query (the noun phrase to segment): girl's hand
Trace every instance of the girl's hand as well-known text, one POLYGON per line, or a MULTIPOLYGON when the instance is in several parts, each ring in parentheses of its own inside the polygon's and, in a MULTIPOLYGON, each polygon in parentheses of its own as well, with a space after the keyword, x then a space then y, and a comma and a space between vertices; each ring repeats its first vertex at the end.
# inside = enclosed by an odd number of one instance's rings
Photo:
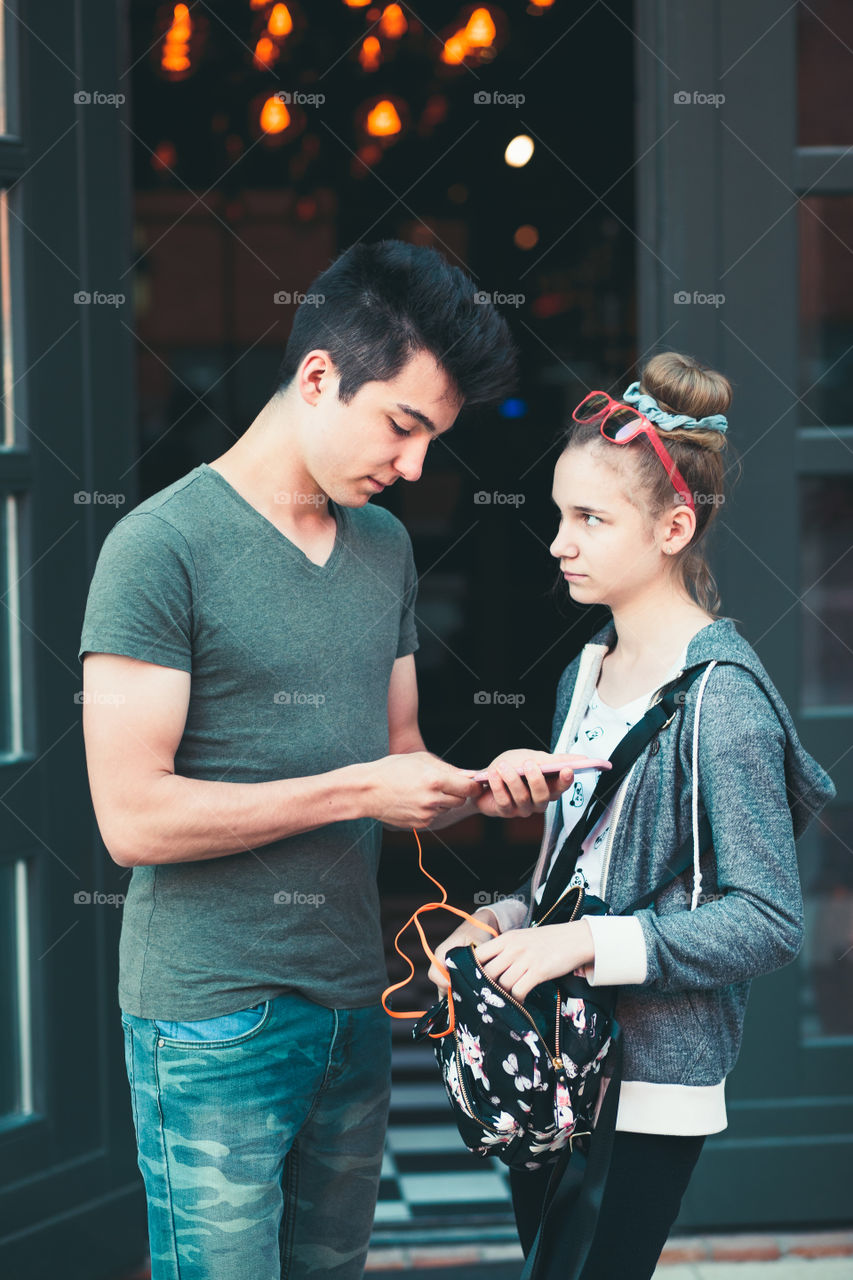
POLYGON ((488 781, 481 796, 473 800, 476 807, 486 817, 526 817, 537 812, 543 812, 550 801, 556 799, 573 784, 575 769, 585 768, 608 769, 612 767, 609 761, 576 754, 554 754, 522 748, 506 751, 494 759, 488 768, 488 781), (558 774, 543 775, 541 765, 557 763, 564 766, 558 774))
MULTIPOLYGON (((472 942, 476 944, 490 937, 486 929, 473 926, 464 920, 457 929, 434 950, 439 960, 443 962, 446 954, 451 948, 468 945, 472 942)), ((444 977, 435 964, 431 964, 428 975, 429 979, 438 989, 440 996, 444 996, 448 990, 444 977)), ((474 914, 474 919, 482 919, 484 923, 499 931, 498 919, 488 907, 481 907, 474 914)))
POLYGON ((572 923, 510 930, 476 947, 476 959, 487 975, 517 1000, 523 1001, 532 989, 542 982, 569 974, 594 960, 595 951, 592 933, 587 922, 583 919, 572 923))

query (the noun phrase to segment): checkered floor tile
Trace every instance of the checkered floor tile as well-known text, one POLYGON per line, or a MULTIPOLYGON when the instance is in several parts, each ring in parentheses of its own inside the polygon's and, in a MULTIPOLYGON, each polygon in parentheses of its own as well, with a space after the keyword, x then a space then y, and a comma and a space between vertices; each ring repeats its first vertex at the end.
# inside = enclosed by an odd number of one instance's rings
POLYGON ((482 1160, 466 1150, 455 1126, 431 1050, 403 1045, 394 1047, 394 1084, 388 1134, 375 1222, 377 1234, 384 1228, 398 1228, 457 1223, 503 1226, 513 1223, 507 1168, 497 1160, 482 1160))

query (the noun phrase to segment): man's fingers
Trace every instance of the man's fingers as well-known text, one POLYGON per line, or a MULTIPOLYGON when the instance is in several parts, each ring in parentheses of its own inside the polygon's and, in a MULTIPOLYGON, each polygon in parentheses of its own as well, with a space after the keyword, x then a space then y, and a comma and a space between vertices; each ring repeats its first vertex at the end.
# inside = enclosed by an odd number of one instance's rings
POLYGON ((443 812, 462 807, 466 802, 466 797, 460 797, 459 795, 445 791, 436 797, 433 803, 439 812, 443 812))
POLYGON ((524 778, 513 768, 505 765, 499 767, 499 772, 515 806, 520 808, 527 807, 530 803, 530 794, 524 778))
POLYGON ((524 775, 531 798, 536 805, 547 803, 550 798, 549 785, 540 767, 533 761, 527 761, 524 767, 524 775))
POLYGON ((440 785, 443 791, 458 797, 463 801, 481 794, 481 784, 474 782, 472 776, 459 770, 454 770, 440 778, 440 785))

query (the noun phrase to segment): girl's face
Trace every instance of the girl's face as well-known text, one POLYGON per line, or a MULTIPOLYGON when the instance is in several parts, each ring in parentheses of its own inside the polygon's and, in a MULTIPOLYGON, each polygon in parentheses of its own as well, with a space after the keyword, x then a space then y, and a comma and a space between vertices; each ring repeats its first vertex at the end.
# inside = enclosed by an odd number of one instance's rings
POLYGON ((553 500, 559 511, 559 529, 549 551, 557 559, 573 599, 582 604, 600 603, 615 608, 641 594, 646 587, 660 580, 663 558, 648 517, 629 501, 625 494, 626 479, 621 470, 610 466, 600 456, 600 448, 587 445, 572 447, 563 452, 556 465, 552 493, 553 500))

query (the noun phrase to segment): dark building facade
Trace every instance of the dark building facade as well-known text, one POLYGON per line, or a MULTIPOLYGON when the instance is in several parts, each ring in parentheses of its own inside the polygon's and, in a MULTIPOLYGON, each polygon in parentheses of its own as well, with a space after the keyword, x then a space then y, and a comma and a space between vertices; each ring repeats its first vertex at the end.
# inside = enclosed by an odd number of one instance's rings
MULTIPOLYGON (((142 1256, 145 1227, 115 997, 120 905, 127 873, 110 862, 93 821, 80 725, 79 625, 97 551, 116 518, 238 437, 269 396, 296 300, 335 253, 356 239, 395 236, 432 245, 466 266, 507 315, 523 355, 518 397, 470 419, 431 455, 423 479, 386 498, 411 532, 418 561, 422 727, 428 745, 461 765, 482 765, 500 748, 547 739, 556 676, 603 619, 552 598, 550 481, 558 433, 572 405, 592 386, 621 391, 620 379, 656 349, 684 350, 725 371, 736 387, 731 432, 739 459, 711 548, 724 609, 755 647, 793 713, 803 742, 832 776, 839 794, 799 845, 809 929, 799 961, 754 984, 741 1059, 727 1086, 729 1129, 708 1141, 678 1224, 692 1230, 833 1225, 846 1221, 853 1170, 853 626, 853 15, 843 0, 780 7, 769 0, 639 0, 581 9, 531 2, 489 7, 495 34, 461 63, 442 60, 448 43, 474 11, 438 2, 393 36, 395 18, 338 2, 288 7, 295 29, 272 50, 257 52, 273 8, 235 0, 191 6, 191 31, 173 4, 9 0, 1 6, 0 327, 3 418, 0 451, 0 924, 0 1257, 5 1274, 109 1276, 142 1256), (284 85, 292 92, 290 133, 280 141, 257 126, 266 101, 284 85), (396 106, 400 135, 370 134, 368 112, 385 100, 396 106), (504 147, 517 134, 533 140, 534 157, 518 170, 504 163, 504 147), (163 67, 168 33, 187 44, 188 74, 163 67)), ((539 821, 495 824, 474 820, 425 843, 429 864, 464 907, 483 889, 511 891, 535 857, 539 821)), ((411 838, 389 839, 381 875, 389 930, 420 890, 411 838)))

